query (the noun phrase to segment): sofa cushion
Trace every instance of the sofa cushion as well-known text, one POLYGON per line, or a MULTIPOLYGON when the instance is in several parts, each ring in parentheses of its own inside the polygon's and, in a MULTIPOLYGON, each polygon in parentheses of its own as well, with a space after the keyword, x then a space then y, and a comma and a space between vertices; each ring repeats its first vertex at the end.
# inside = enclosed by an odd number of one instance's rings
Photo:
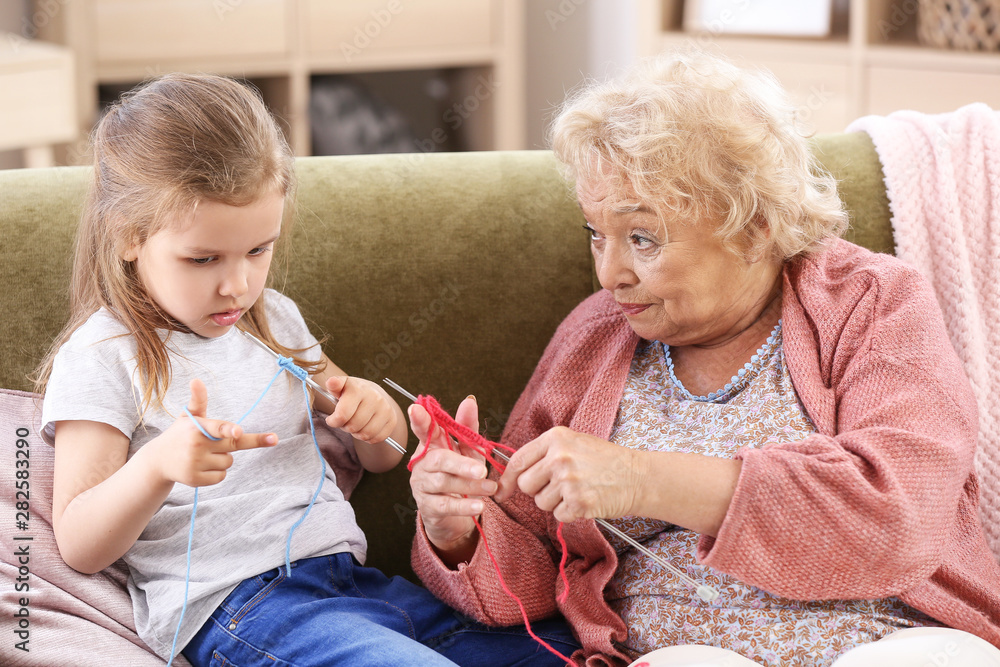
MULTIPOLYGON (((15 614, 14 638, 5 637, 4 655, 11 655, 12 660, 3 664, 46 667, 71 664, 81 667, 120 665, 136 667, 163 665, 164 661, 151 652, 135 633, 131 601, 126 590, 127 569, 121 561, 95 575, 84 575, 68 567, 59 555, 52 528, 52 483, 54 450, 42 441, 39 432, 41 402, 38 395, 0 388, 0 509, 0 607, 15 614)), ((173 664, 189 664, 181 658, 173 664)))

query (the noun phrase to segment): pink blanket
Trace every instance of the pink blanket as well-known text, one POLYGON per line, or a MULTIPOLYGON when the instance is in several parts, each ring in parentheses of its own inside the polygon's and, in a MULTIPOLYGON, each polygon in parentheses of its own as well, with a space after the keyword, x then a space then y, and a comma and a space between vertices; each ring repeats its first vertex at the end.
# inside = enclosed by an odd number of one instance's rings
POLYGON ((871 136, 883 167, 898 257, 918 268, 933 286, 945 317, 953 347, 960 355, 977 397, 980 414, 979 443, 976 464, 981 484, 981 518, 993 553, 1000 559, 1000 113, 979 102, 945 114, 931 115, 901 110, 885 117, 867 116, 854 121, 846 131, 865 131, 871 136))

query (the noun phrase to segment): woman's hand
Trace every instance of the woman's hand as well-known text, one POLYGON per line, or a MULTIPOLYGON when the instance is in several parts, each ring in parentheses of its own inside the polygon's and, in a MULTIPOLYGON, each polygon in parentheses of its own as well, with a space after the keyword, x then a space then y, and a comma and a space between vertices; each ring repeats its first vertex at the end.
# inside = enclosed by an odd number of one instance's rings
MULTIPOLYGON (((432 420, 422 406, 413 405, 409 409, 411 428, 420 441, 414 459, 427 451, 413 466, 410 481, 411 489, 419 510, 426 535, 443 561, 452 566, 468 560, 475 551, 478 538, 473 519, 483 512, 483 498, 492 495, 497 489, 496 482, 486 479, 487 469, 483 456, 460 444, 456 452, 448 448, 448 436, 442 429, 436 428, 430 433, 432 420)), ((475 399, 470 396, 461 403, 456 413, 456 421, 474 430, 478 430, 478 409, 475 399)))
POLYGON ((618 446, 596 437, 576 432, 560 425, 547 431, 518 450, 513 456, 501 478, 495 500, 501 502, 509 497, 517 488, 532 498, 540 509, 552 512, 557 520, 568 523, 581 518, 600 518, 611 519, 633 514, 647 473, 640 461, 642 452, 618 446))
POLYGON ((208 402, 207 389, 199 379, 193 379, 190 384, 191 396, 188 406, 189 411, 208 434, 219 439, 215 440, 206 437, 190 417, 182 415, 165 431, 144 446, 145 454, 149 456, 155 472, 166 482, 178 482, 192 487, 209 486, 221 482, 234 462, 233 453, 241 450, 274 446, 279 441, 275 433, 245 433, 239 425, 228 421, 208 419, 206 415, 208 402))

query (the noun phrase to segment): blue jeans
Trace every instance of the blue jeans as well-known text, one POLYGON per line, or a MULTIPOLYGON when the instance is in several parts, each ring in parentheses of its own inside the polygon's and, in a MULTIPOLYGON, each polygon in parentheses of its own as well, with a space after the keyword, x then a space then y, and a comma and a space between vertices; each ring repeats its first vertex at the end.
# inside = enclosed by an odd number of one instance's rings
MULTIPOLYGON (((489 628, 448 607, 426 590, 400 577, 388 578, 378 570, 360 566, 349 553, 296 561, 290 578, 283 566, 239 583, 182 652, 195 667, 329 667, 341 665, 383 667, 387 665, 497 667, 501 665, 561 666, 565 663, 528 636, 525 627, 489 628)), ((531 623, 534 632, 567 657, 580 647, 562 618, 531 623)))

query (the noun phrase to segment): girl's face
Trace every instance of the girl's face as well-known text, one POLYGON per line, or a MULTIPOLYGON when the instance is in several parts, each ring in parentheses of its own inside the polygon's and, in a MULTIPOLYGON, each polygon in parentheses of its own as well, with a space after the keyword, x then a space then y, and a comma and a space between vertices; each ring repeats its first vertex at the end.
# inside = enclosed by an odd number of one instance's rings
POLYGON ((226 334, 262 293, 272 258, 273 245, 279 236, 285 197, 274 193, 246 206, 239 207, 203 200, 188 219, 176 220, 150 237, 140 246, 133 246, 125 254, 125 260, 135 260, 138 273, 147 292, 166 313, 198 335, 211 338, 226 334))
POLYGON ((724 341, 747 325, 773 297, 781 267, 779 263, 768 260, 750 263, 723 246, 707 223, 697 221, 661 223, 655 212, 636 198, 617 199, 605 178, 578 182, 577 197, 591 232, 591 245, 597 274, 602 286, 614 295, 630 325, 640 337, 674 346, 718 344, 724 341))

